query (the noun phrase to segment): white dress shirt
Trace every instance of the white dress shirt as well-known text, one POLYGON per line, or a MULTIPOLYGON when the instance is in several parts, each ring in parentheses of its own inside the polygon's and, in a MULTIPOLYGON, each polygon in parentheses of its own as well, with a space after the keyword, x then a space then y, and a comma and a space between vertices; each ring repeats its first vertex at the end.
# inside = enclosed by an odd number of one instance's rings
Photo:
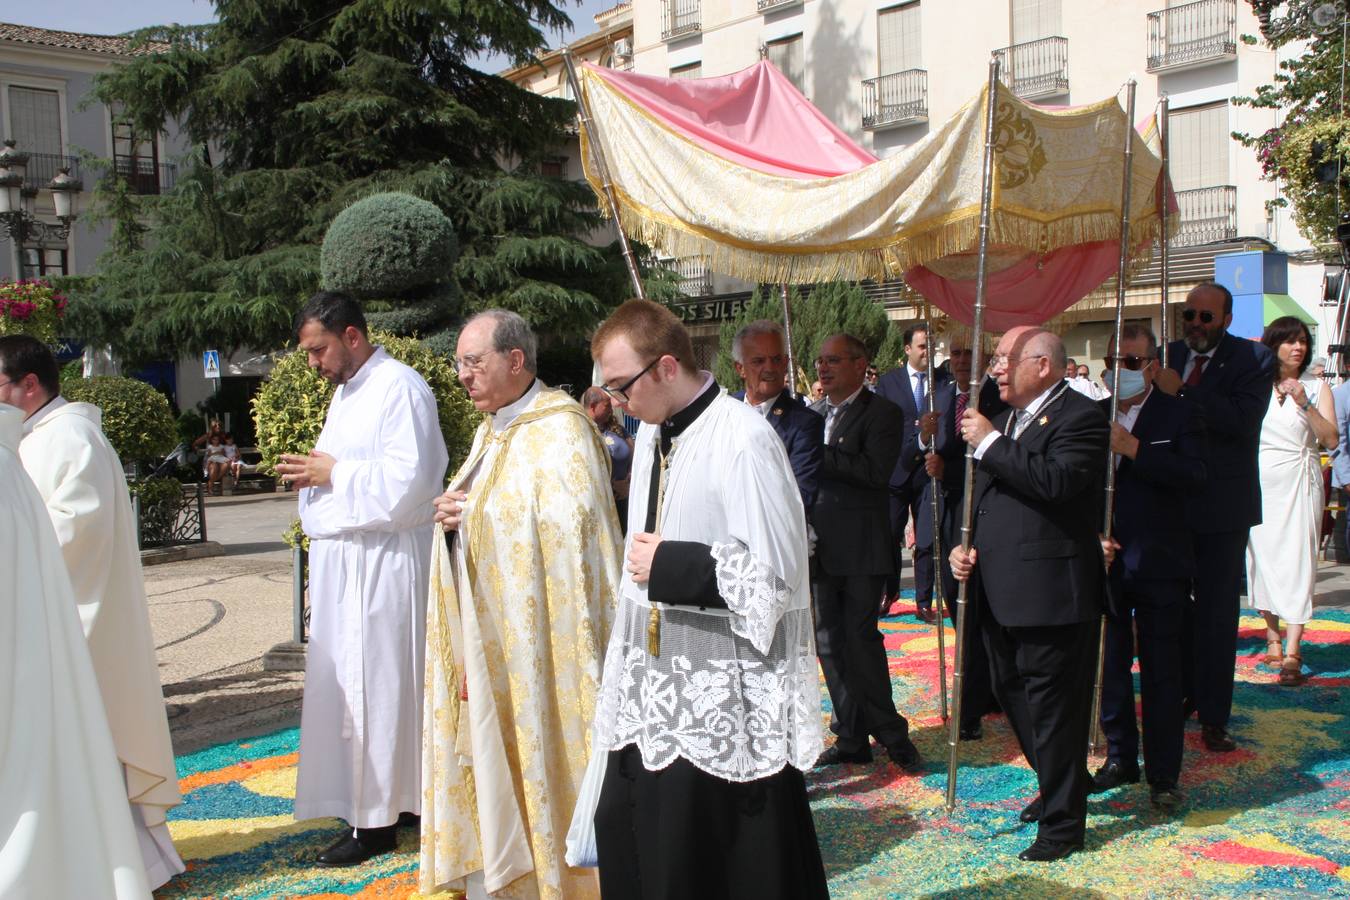
POLYGON ((864 386, 861 386, 840 404, 836 405, 826 398, 825 444, 829 443, 834 427, 844 410, 857 399, 864 386))
MULTIPOLYGON (((1010 420, 1012 427, 1008 436, 1015 440, 1028 423, 1033 420, 1035 415, 1053 396, 1057 396, 1059 392, 1069 388, 1068 384, 1061 381, 1053 384, 1039 395, 1023 410, 1014 410, 1010 420)), ((974 455, 975 459, 979 460, 991 445, 1006 435, 995 429, 983 439, 976 449, 974 455)))

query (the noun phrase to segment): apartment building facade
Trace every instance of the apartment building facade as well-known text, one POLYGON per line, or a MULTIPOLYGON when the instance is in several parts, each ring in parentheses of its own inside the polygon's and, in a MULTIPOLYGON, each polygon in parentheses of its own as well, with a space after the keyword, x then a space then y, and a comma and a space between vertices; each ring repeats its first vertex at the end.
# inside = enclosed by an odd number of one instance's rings
MULTIPOLYGON (((1241 249, 1281 250, 1290 254, 1288 293, 1319 322, 1323 342, 1333 333, 1332 309, 1320 306, 1324 269, 1285 209, 1272 208, 1280 186, 1263 180, 1255 155, 1230 138, 1233 131, 1258 134, 1280 124, 1279 113, 1236 105, 1232 98, 1253 95, 1298 48, 1279 52, 1241 40, 1243 35, 1260 35, 1256 17, 1246 0, 838 0, 632 0, 632 59, 635 72, 672 77, 704 77, 732 73, 767 56, 813 103, 864 147, 882 158, 901 152, 954 114, 983 88, 991 55, 1000 56, 1005 83, 1026 100, 1047 105, 1077 106, 1120 95, 1128 77, 1137 79, 1136 120, 1146 120, 1164 94, 1168 97, 1172 177, 1181 213, 1172 255, 1170 302, 1178 305, 1191 285, 1213 276, 1215 255, 1241 249)), ((1100 360, 1109 328, 1109 296, 1090 296, 1063 324, 1072 354, 1100 360)), ((706 270, 698 259, 678 261, 689 295, 707 308, 726 310, 750 286, 706 270)), ((1129 293, 1130 316, 1160 325, 1162 303, 1157 261, 1134 276, 1129 293)), ((896 319, 920 316, 923 307, 914 294, 889 285, 871 288, 896 319)))

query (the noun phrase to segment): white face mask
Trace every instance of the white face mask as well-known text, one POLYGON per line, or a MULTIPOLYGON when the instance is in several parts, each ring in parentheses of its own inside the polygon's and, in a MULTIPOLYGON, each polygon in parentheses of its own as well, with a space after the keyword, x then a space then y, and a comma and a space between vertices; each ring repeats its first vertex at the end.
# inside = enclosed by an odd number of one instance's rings
POLYGON ((1121 399, 1130 399, 1143 393, 1146 387, 1142 370, 1132 370, 1125 368, 1120 369, 1120 386, 1118 391, 1114 383, 1113 371, 1109 370, 1105 373, 1103 380, 1106 387, 1121 399))

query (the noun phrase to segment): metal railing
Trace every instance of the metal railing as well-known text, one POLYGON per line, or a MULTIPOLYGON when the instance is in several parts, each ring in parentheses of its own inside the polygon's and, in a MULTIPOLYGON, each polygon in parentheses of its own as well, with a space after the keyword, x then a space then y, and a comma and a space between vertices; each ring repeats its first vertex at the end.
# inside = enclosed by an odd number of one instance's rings
POLYGON ((757 11, 763 12, 781 8, 803 5, 804 0, 757 0, 757 11))
POLYGON ((1237 27, 1236 22, 1236 0, 1199 0, 1193 2, 1148 13, 1148 46, 1147 71, 1152 72, 1168 69, 1188 67, 1236 58, 1237 27))
POLYGON ((51 154, 31 153, 25 170, 23 189, 27 191, 45 190, 61 168, 68 168, 72 178, 79 179, 79 157, 51 154))
POLYGON ((1192 246, 1231 239, 1237 236, 1236 201, 1236 187, 1231 184, 1176 192, 1179 211, 1178 229, 1173 240, 1173 246, 1192 246))
POLYGON ((701 29, 701 0, 662 0, 662 40, 666 41, 698 33, 701 29))
POLYGON ((176 177, 176 165, 167 163, 156 164, 153 160, 128 157, 114 157, 114 170, 117 176, 127 182, 135 193, 143 195, 153 195, 167 192, 173 188, 176 177))
POLYGON ((1010 87, 1014 94, 1025 99, 1066 95, 1069 90, 1067 63, 1067 38, 1054 36, 995 50, 1001 62, 1001 80, 1010 87))
POLYGON ((687 296, 694 297, 709 296, 712 292, 712 275, 708 268, 706 259, 700 255, 666 260, 664 264, 678 275, 680 291, 687 296))
POLYGON ((873 130, 886 126, 926 121, 928 117, 928 106, 927 69, 912 69, 863 81, 862 126, 864 130, 873 130))
POLYGON ((205 542, 207 538, 204 504, 204 484, 182 485, 182 492, 176 504, 143 506, 139 495, 133 495, 132 500, 138 547, 142 549, 189 543, 205 542))

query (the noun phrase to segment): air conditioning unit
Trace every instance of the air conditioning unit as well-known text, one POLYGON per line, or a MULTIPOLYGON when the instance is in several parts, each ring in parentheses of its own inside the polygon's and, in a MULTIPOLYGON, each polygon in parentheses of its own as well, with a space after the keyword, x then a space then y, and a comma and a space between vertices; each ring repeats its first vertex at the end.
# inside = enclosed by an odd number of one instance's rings
POLYGON ((625 37, 615 41, 613 53, 616 67, 622 64, 631 62, 633 54, 632 43, 631 38, 625 37))

